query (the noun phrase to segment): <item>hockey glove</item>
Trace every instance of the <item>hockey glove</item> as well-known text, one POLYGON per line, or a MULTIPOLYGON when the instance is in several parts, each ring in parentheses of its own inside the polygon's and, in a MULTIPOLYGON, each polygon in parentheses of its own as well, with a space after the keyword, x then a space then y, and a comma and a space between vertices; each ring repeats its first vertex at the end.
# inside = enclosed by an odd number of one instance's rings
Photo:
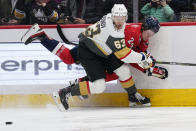
POLYGON ((164 79, 168 77, 168 73, 167 69, 162 67, 156 66, 149 68, 147 71, 148 76, 153 76, 157 77, 161 79, 164 79))
POLYGON ((150 57, 150 55, 143 52, 141 52, 142 56, 143 56, 141 62, 137 64, 144 69, 150 69, 148 68, 153 67, 154 63, 154 59, 153 61, 152 57, 150 57))

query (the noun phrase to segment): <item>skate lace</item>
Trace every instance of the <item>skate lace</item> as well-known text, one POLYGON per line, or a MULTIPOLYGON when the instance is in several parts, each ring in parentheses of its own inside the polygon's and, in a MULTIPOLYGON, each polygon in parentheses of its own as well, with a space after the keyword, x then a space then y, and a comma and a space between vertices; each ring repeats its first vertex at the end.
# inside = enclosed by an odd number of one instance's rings
POLYGON ((144 97, 139 93, 137 93, 139 92, 135 93, 135 97, 140 101, 140 100, 144 100, 146 98, 144 97))

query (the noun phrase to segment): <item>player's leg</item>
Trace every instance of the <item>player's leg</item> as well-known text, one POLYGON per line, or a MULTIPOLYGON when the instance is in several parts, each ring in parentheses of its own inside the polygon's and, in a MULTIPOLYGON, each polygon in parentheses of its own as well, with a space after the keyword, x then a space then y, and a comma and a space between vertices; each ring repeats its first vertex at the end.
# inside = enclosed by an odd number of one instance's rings
POLYGON ((58 41, 48 37, 44 30, 40 28, 38 24, 35 24, 22 36, 21 41, 24 42, 25 45, 27 45, 33 41, 38 40, 40 40, 41 44, 47 49, 51 52, 59 57, 64 63, 68 64, 72 64, 78 61, 77 53, 78 47, 73 48, 70 50, 64 46, 61 42, 58 41))
POLYGON ((65 109, 67 109, 69 108, 68 99, 70 96, 75 96, 93 94, 97 94, 102 93, 105 89, 106 88, 105 81, 105 70, 103 61, 96 55, 86 48, 84 47, 79 47, 79 51, 80 61, 86 72, 89 80, 87 80, 81 81, 76 84, 73 85, 75 86, 71 86, 61 89, 60 90, 58 93, 60 100, 63 105, 65 109))
POLYGON ((149 98, 143 96, 139 93, 138 93, 133 79, 131 75, 129 65, 123 64, 123 65, 114 71, 119 77, 120 82, 122 86, 128 93, 128 98, 130 103, 129 104, 130 106, 134 106, 138 104, 135 103, 138 102, 145 106, 149 106, 151 105, 150 100, 149 98))
MULTIPOLYGON (((115 73, 111 73, 111 74, 106 71, 105 74, 106 72, 106 76, 105 81, 108 82, 113 80, 117 80, 118 78, 118 77, 115 73)), ((78 83, 78 82, 87 81, 89 80, 87 76, 83 77, 73 81, 70 81, 70 85, 78 83)), ((88 95, 81 95, 83 96, 78 96, 80 100, 83 100, 88 99, 88 95)))
POLYGON ((114 56, 115 55, 110 55, 107 61, 108 65, 108 68, 106 64, 106 67, 109 73, 110 72, 115 72, 116 74, 119 78, 119 80, 123 88, 127 91, 129 100, 130 102, 130 106, 136 105, 136 102, 138 102, 146 106, 150 106, 150 99, 145 97, 142 97, 141 94, 138 93, 133 80, 131 75, 129 65, 125 64, 114 56))

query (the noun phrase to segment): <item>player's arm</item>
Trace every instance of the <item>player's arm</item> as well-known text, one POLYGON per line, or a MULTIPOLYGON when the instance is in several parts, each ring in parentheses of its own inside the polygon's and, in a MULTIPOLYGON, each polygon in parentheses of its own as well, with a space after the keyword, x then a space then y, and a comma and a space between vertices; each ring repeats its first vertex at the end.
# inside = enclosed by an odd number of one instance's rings
POLYGON ((155 62, 156 60, 152 57, 151 57, 153 61, 153 63, 152 67, 148 68, 150 69, 145 69, 140 66, 137 64, 133 63, 129 63, 131 66, 139 70, 144 73, 145 73, 149 76, 152 76, 157 77, 161 79, 164 79, 168 77, 168 73, 167 69, 162 67, 156 66, 155 67, 155 62))
POLYGON ((153 62, 151 58, 145 53, 143 52, 139 53, 134 51, 127 47, 124 48, 114 53, 115 56, 122 61, 126 63, 138 63, 142 68, 147 69, 151 67, 152 66, 152 62, 153 62))
POLYGON ((142 41, 139 45, 135 47, 134 51, 139 52, 146 52, 148 48, 149 43, 147 42, 149 41, 142 41))
MULTIPOLYGON (((164 79, 168 77, 168 73, 167 69, 162 67, 156 66, 155 67, 155 63, 156 59, 155 61, 154 57, 150 56, 152 58, 154 65, 148 69, 145 69, 140 66, 139 65, 134 63, 130 63, 131 66, 139 70, 144 73, 145 73, 149 76, 152 76, 157 77, 161 79, 164 79)), ((134 51, 139 52, 146 52, 147 54, 147 50, 149 43, 148 45, 148 41, 144 41, 142 40, 139 45, 135 47, 134 51)))

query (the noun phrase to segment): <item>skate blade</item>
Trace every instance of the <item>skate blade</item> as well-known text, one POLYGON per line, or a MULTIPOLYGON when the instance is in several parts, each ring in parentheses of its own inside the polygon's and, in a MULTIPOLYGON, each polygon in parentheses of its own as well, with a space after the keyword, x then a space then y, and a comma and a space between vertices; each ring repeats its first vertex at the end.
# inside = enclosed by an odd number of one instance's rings
POLYGON ((35 33, 40 29, 38 24, 36 22, 31 28, 27 30, 27 31, 21 38, 21 42, 26 42, 26 41, 31 35, 29 34, 34 34, 35 33))
POLYGON ((56 105, 59 110, 59 111, 64 112, 65 110, 65 109, 62 104, 60 100, 60 98, 58 94, 58 92, 53 92, 52 97, 56 105))
POLYGON ((146 107, 150 107, 151 105, 151 103, 146 103, 148 104, 141 104, 146 107))
POLYGON ((129 102, 129 107, 134 107, 138 105, 134 102, 129 102))
POLYGON ((82 96, 78 96, 79 100, 84 101, 84 98, 82 96))
POLYGON ((88 100, 88 95, 82 96, 81 95, 77 97, 82 101, 86 100, 87 98, 88 100))
POLYGON ((134 102, 130 102, 129 105, 129 107, 134 108, 138 108, 151 107, 151 103, 143 104, 139 103, 139 104, 134 102))

